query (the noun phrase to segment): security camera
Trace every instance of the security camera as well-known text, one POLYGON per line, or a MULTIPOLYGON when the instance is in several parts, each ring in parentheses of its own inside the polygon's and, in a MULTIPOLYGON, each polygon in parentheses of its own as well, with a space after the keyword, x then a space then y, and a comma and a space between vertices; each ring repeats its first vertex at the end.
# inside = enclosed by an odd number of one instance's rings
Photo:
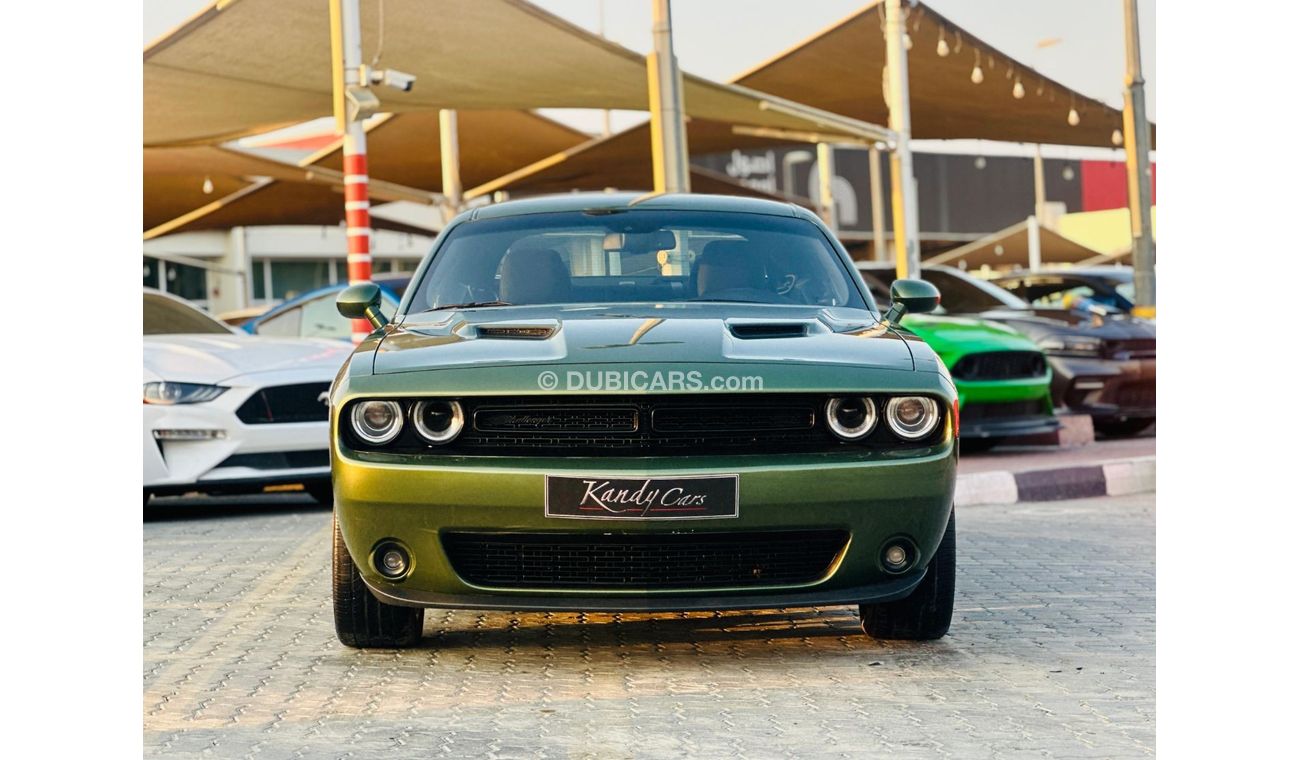
POLYGON ((372 84, 381 84, 403 92, 410 92, 416 80, 415 75, 391 69, 370 70, 370 80, 372 84))

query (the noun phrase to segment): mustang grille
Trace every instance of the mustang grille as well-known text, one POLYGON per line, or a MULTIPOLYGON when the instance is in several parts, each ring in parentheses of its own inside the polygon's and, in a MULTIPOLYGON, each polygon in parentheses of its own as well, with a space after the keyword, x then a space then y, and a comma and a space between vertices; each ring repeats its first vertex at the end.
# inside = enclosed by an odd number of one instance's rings
POLYGON ((646 589, 749 587, 816 582, 827 574, 849 538, 844 531, 775 531, 771 532, 675 534, 527 534, 445 533, 441 540, 455 573, 474 585, 503 588, 646 589))
POLYGON ((266 387, 259 390, 240 406, 236 413, 237 417, 246 424, 293 423, 323 421, 329 420, 329 407, 321 398, 321 393, 328 393, 330 386, 328 382, 311 383, 266 387))
POLYGON ((959 360, 951 369, 952 377, 966 381, 990 381, 1040 377, 1046 374, 1046 363, 1042 354, 1035 351, 1002 351, 971 354, 959 360))

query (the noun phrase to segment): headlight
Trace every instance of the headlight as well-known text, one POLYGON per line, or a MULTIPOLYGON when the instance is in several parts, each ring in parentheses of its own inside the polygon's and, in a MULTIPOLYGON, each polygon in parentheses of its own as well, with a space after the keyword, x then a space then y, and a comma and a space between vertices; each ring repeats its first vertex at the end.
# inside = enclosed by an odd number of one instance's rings
POLYGON ((149 404, 170 405, 199 403, 214 400, 228 389, 221 386, 187 383, 181 383, 161 381, 145 383, 143 387, 143 402, 149 404))
POLYGON ((415 406, 413 416, 416 430, 422 438, 431 443, 442 444, 453 440, 463 429, 464 417, 462 408, 458 401, 431 400, 418 402, 415 406))
POLYGON ((403 423, 401 407, 394 401, 367 400, 357 403, 352 407, 351 414, 352 427, 357 436, 370 444, 383 445, 395 439, 402 429, 403 423))
POLYGON ((870 398, 862 397, 835 397, 828 401, 826 407, 826 415, 828 426, 837 437, 846 440, 855 440, 860 439, 870 433, 877 421, 876 407, 870 398))
POLYGON ((894 397, 887 404, 886 415, 890 428, 900 437, 909 440, 915 440, 923 438, 931 433, 937 425, 940 417, 938 404, 930 398, 914 396, 894 397))
POLYGON ((1091 357, 1096 357, 1100 355, 1102 342, 1099 338, 1084 336, 1048 336, 1038 342, 1039 347, 1047 354, 1062 356, 1091 357))

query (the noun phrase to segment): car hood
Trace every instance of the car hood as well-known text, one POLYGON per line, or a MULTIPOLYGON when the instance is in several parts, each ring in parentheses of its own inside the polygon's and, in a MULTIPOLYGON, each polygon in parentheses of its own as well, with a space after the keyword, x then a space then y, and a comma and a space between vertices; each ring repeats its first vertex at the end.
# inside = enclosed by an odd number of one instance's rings
POLYGON ((858 309, 726 303, 705 304, 639 304, 608 306, 510 307, 459 310, 411 315, 380 343, 374 359, 375 374, 487 365, 554 365, 624 363, 694 364, 699 363, 794 363, 863 366, 911 370, 914 366, 909 342, 885 328, 871 313, 858 309))
POLYGON ((146 336, 144 340, 144 367, 147 376, 178 382, 218 383, 237 376, 261 372, 320 369, 322 379, 331 380, 353 349, 350 344, 324 339, 294 339, 241 335, 195 334, 184 335, 146 336))
POLYGON ((1098 316, 1078 310, 1035 308, 998 310, 981 313, 981 317, 1003 323, 1028 334, 1061 334, 1093 336, 1104 340, 1131 339, 1156 339, 1156 325, 1150 321, 1125 315, 1113 314, 1098 316))
POLYGON ((957 358, 973 353, 999 351, 1039 351, 1035 343, 1008 326, 976 318, 919 314, 905 316, 901 325, 917 334, 949 364, 957 358))

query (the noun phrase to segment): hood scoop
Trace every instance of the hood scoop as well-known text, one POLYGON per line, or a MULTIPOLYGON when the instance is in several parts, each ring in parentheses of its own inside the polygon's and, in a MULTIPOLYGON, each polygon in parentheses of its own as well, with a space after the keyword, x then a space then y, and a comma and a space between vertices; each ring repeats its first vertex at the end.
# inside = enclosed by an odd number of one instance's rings
POLYGON ((547 340, 557 332, 557 326, 551 325, 521 324, 517 325, 501 324, 481 325, 476 328, 477 338, 496 339, 527 340, 547 340))
POLYGON ((809 324, 805 322, 737 322, 729 321, 727 325, 732 335, 739 339, 768 339, 801 337, 807 335, 809 331, 809 324))

